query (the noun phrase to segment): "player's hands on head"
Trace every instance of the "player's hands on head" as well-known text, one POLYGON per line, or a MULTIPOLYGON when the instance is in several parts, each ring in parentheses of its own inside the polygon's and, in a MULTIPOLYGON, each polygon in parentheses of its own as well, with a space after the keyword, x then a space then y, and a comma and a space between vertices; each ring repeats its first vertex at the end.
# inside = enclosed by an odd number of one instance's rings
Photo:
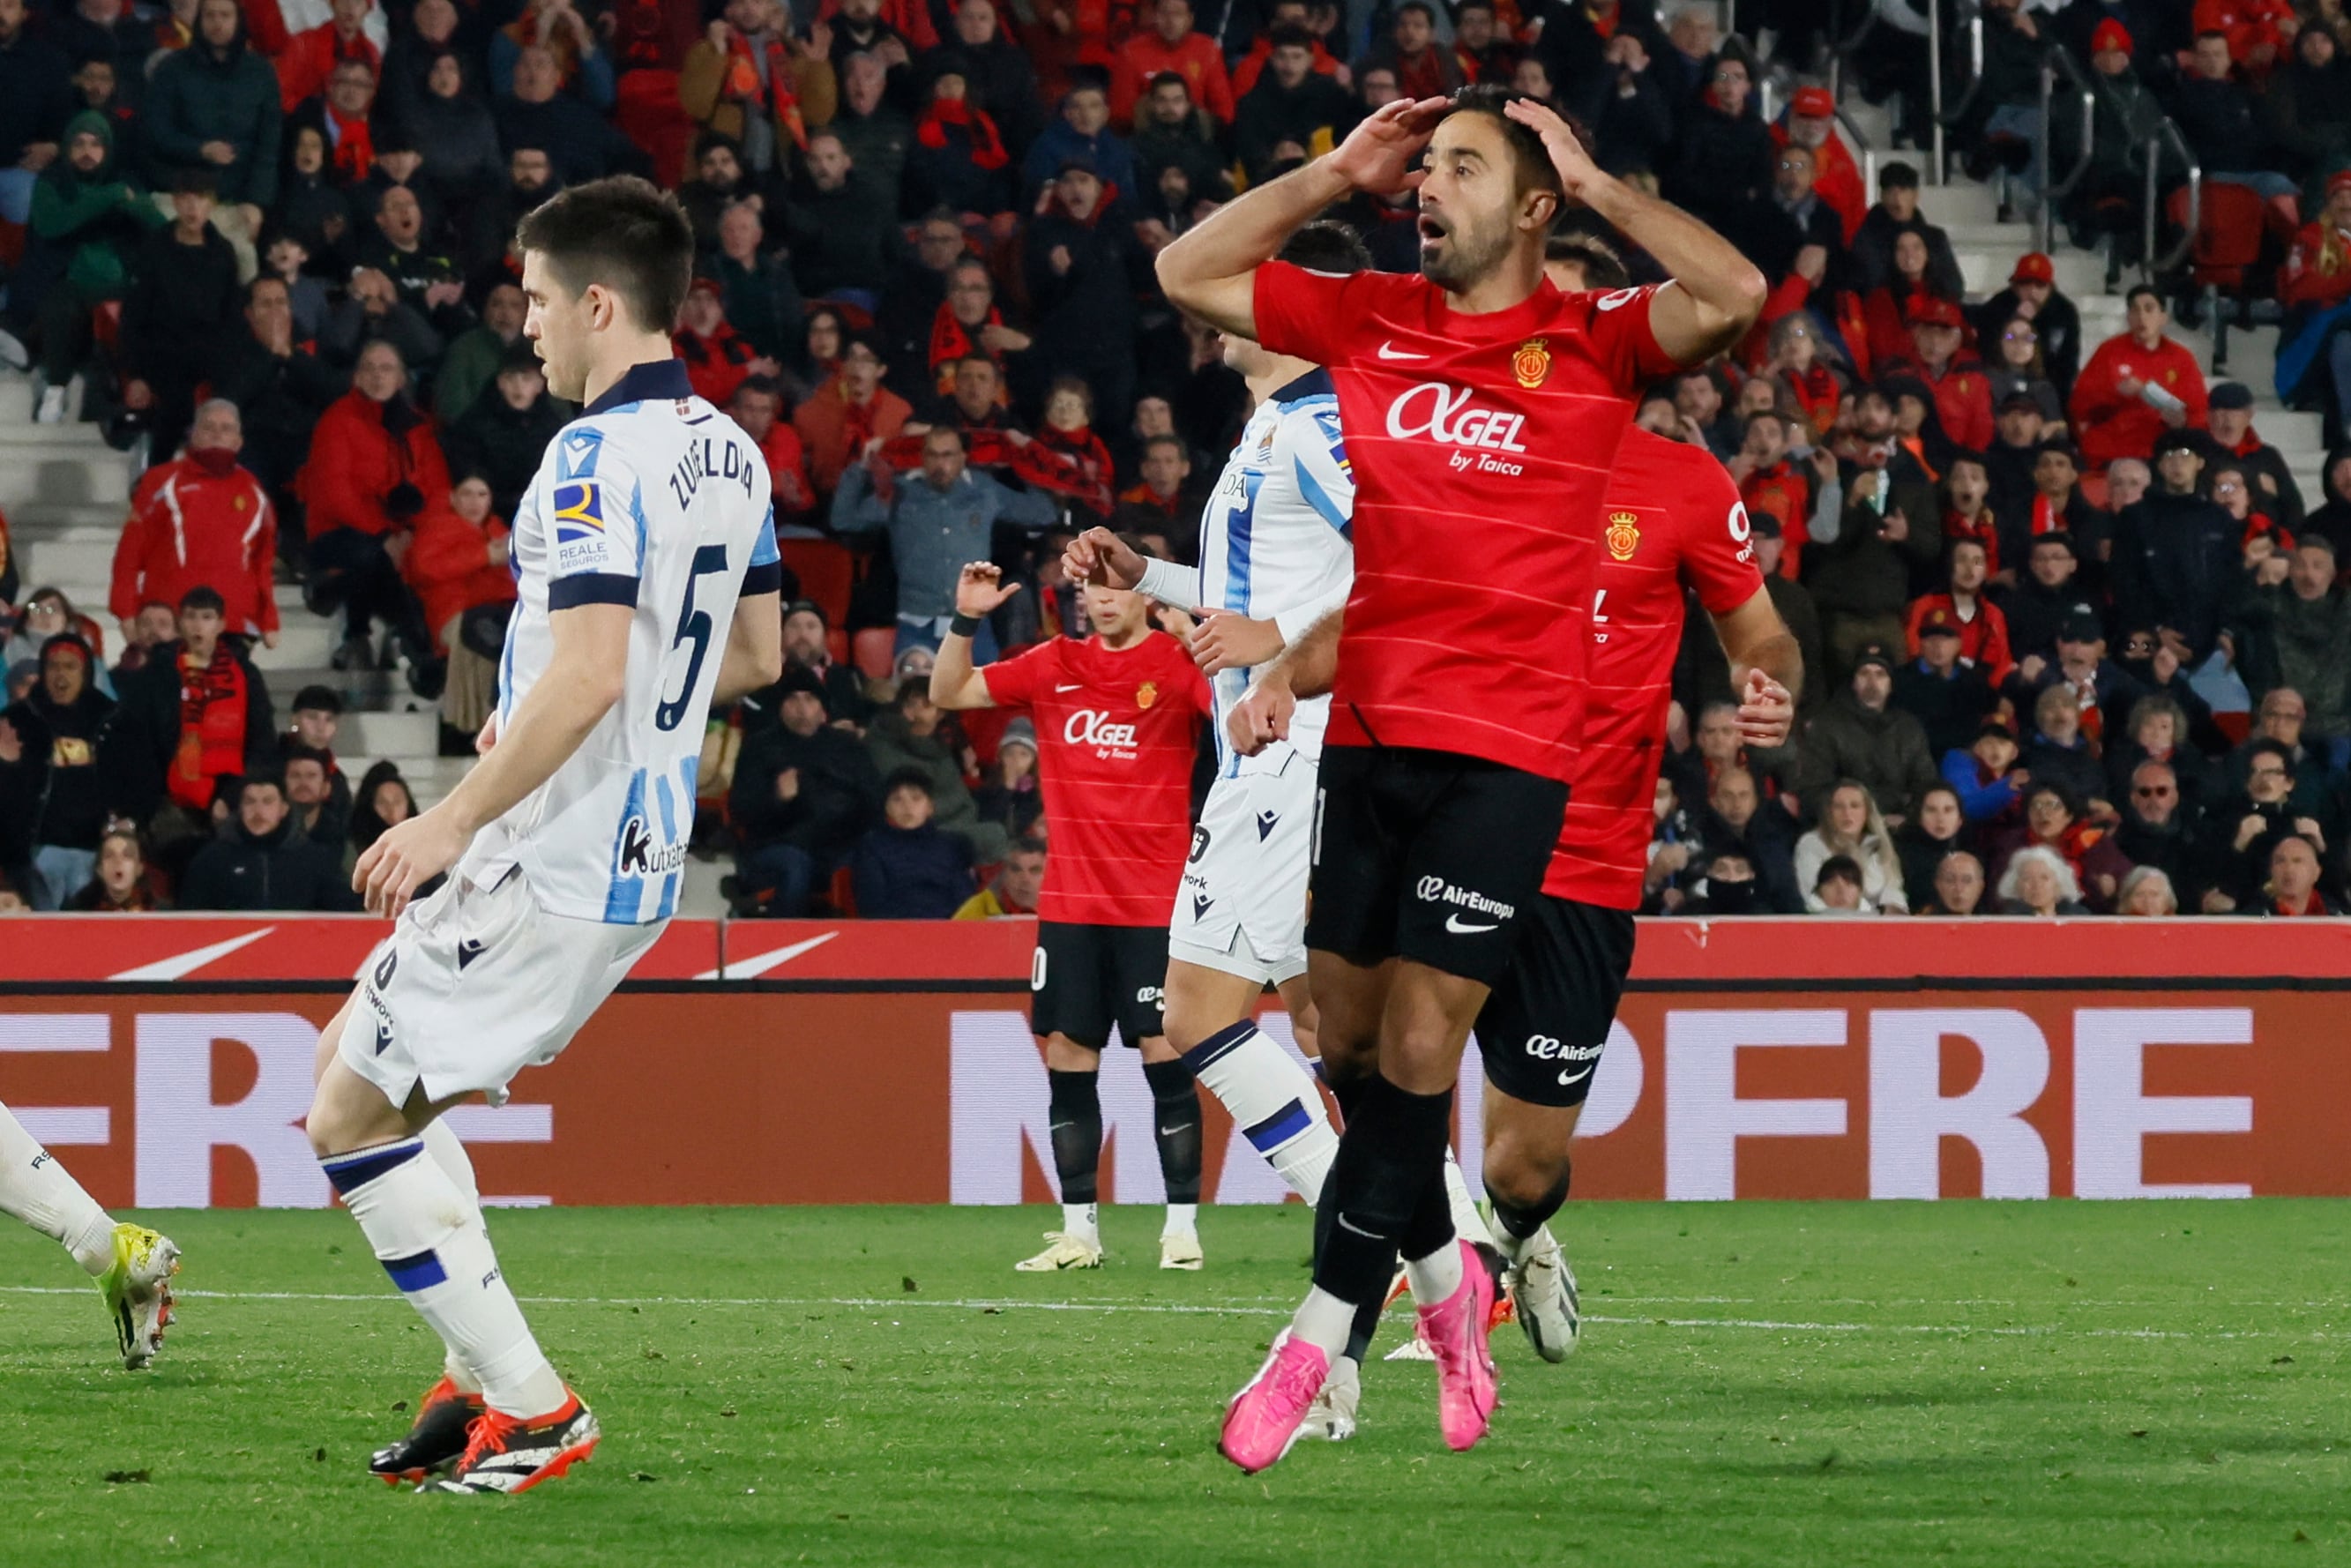
POLYGON ((1196 663, 1204 674, 1212 676, 1229 669, 1253 667, 1269 662, 1279 655, 1286 643, 1277 625, 1271 620, 1257 620, 1229 610, 1204 607, 1193 611, 1199 622, 1190 637, 1190 648, 1196 663))
POLYGON ((1001 569, 990 562, 968 562, 963 569, 957 584, 956 599, 956 613, 981 617, 990 613, 1019 591, 1019 583, 1003 584, 1001 569))
POLYGON ((1097 582, 1121 590, 1132 590, 1140 583, 1145 568, 1144 559, 1107 528, 1095 526, 1076 536, 1065 549, 1062 565, 1065 575, 1073 582, 1097 582))
POLYGON ((1444 97, 1416 100, 1398 99, 1360 121, 1328 157, 1329 165, 1357 189, 1385 196, 1418 187, 1425 176, 1414 166, 1449 105, 1444 97))
POLYGON ((434 809, 388 829, 360 858, 354 869, 353 884, 369 914, 396 919, 420 887, 455 864, 466 846, 469 836, 458 831, 445 813, 434 809))
POLYGON ((1749 747, 1777 747, 1786 745, 1794 718, 1794 703, 1787 689, 1762 670, 1750 669, 1742 690, 1736 722, 1741 742, 1749 747))
POLYGON ((1585 200, 1589 190, 1605 178, 1567 121, 1551 107, 1530 99, 1521 98, 1510 102, 1503 110, 1508 118, 1537 132, 1552 160, 1566 194, 1572 199, 1585 200))
POLYGON ((1237 752, 1245 756, 1255 756, 1275 741, 1288 739, 1297 700, 1287 680, 1280 677, 1277 671, 1260 678, 1227 714, 1227 737, 1237 752))

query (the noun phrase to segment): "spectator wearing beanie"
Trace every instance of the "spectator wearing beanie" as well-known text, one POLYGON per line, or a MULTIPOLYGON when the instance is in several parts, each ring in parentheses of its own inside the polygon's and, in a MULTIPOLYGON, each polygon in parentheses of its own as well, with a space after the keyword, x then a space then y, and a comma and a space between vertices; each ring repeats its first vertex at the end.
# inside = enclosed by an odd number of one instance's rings
POLYGON ((1015 162, 1022 157, 1041 129, 1045 97, 1039 86, 1036 67, 1000 22, 998 9, 990 0, 963 0, 953 7, 954 31, 927 59, 936 69, 955 69, 965 78, 972 104, 993 118, 1015 162))
POLYGON ((348 816, 352 802, 350 780, 336 761, 333 749, 343 708, 343 699, 334 688, 313 684, 298 690, 291 703, 291 727, 281 737, 279 761, 294 747, 306 747, 326 757, 331 797, 337 810, 348 816))
MULTIPOLYGON (((507 352, 493 378, 462 415, 446 428, 442 442, 451 473, 477 475, 488 484, 492 511, 501 518, 511 518, 536 476, 546 449, 567 423, 567 409, 549 393, 542 364, 528 344, 518 340, 507 352)), ((437 492, 428 496, 428 503, 438 503, 442 496, 437 492)), ((427 626, 438 628, 440 622, 428 615, 427 626)))
POLYGON ((2101 344, 2078 376, 2072 393, 2070 427, 2087 464, 2099 470, 2119 457, 2147 457, 2163 434, 2206 423, 2207 390, 2192 351, 2167 335, 2169 315, 2158 290, 2141 284, 2127 296, 2127 330, 2101 344))
POLYGON ((2006 582, 2017 580, 2019 565, 2029 560, 2032 543, 2046 535, 2062 534, 2071 540, 2088 540, 2093 552, 2108 536, 2108 518, 2084 497, 2080 488, 2080 455, 2067 441, 2046 439, 2034 447, 2030 473, 2031 487, 2014 506, 2002 508, 2002 532, 1995 570, 2006 582))
POLYGON ((88 359, 93 338, 92 311, 100 305, 123 298, 131 287, 133 265, 150 232, 165 222, 147 195, 126 176, 116 158, 114 123, 102 113, 84 110, 67 122, 58 153, 32 189, 30 225, 36 256, 45 252, 60 273, 38 299, 40 367, 46 385, 38 417, 43 423, 63 418, 67 383, 88 359))
POLYGON ((2221 382, 2210 387, 2208 407, 2208 432, 2218 456, 2239 465, 2254 486, 2253 507, 2293 532, 2299 532, 2305 512, 2304 503, 2285 457, 2275 448, 2264 443, 2253 428, 2253 397, 2250 389, 2237 382, 2221 382))
POLYGON ((2109 568, 2116 612, 2126 621, 2155 625, 2191 668, 2213 653, 2220 631, 2223 601, 2240 574, 2243 526, 2204 493, 2199 482, 2204 465, 2199 436, 2179 430, 2167 434, 2159 444, 2156 464, 2158 483, 2142 501, 2123 508, 2117 516, 2109 568))
POLYGON ((1025 716, 1010 720, 998 740, 997 757, 973 795, 980 819, 999 825, 1017 844, 1034 830, 1043 811, 1037 734, 1032 721, 1025 716))
POLYGON ((1967 743, 2000 701, 1984 671, 1962 656, 1961 627, 1948 608, 1930 610, 1917 623, 1917 654, 1895 673, 1892 704, 1917 717, 1926 730, 1929 757, 1939 757, 1967 743))
POLYGON ((812 601, 801 600, 789 604, 783 612, 782 643, 787 667, 782 680, 744 699, 743 723, 747 736, 778 722, 782 700, 796 686, 795 675, 808 675, 817 680, 831 721, 857 730, 871 715, 874 705, 867 699, 856 670, 832 659, 828 643, 830 627, 824 609, 812 601))
POLYGON ((237 408, 215 397, 198 409, 184 456, 151 467, 135 485, 128 520, 115 551, 109 610, 128 627, 141 604, 158 600, 175 604, 193 586, 210 586, 224 599, 227 632, 277 646, 280 622, 275 594, 277 529, 273 508, 261 481, 236 463, 244 441, 237 408))
POLYGON ((387 548, 388 541, 404 536, 432 498, 450 489, 448 468, 429 418, 410 401, 402 356, 390 343, 377 341, 361 350, 352 388, 320 418, 301 484, 310 542, 312 608, 321 613, 340 603, 348 618, 347 642, 337 655, 339 669, 371 664, 371 624, 382 618, 415 658, 428 657, 421 620, 413 612, 387 548))
POLYGON ((1112 429, 1123 425, 1131 412, 1135 377, 1135 297, 1149 270, 1126 216, 1116 205, 1119 193, 1088 156, 1064 159, 1043 212, 1031 220, 1023 239, 1024 267, 1029 298, 1037 316, 1035 356, 1042 373, 1075 375, 1091 386, 1102 420, 1112 429))
POLYGON ((963 840, 943 832, 935 821, 928 773, 917 767, 895 772, 883 780, 883 821, 862 837, 851 857, 855 905, 860 917, 883 919, 948 919, 974 892, 969 849, 963 840))
POLYGON ((805 666, 789 663, 784 678, 757 696, 766 719, 747 724, 729 797, 729 818, 737 834, 737 906, 778 917, 796 917, 807 912, 812 890, 843 863, 873 821, 881 786, 867 750, 853 735, 830 724, 824 679, 805 666))
POLYGON ((93 685, 94 659, 78 635, 63 633, 48 638, 41 649, 39 676, 25 697, 0 712, 0 809, 29 840, 29 900, 36 910, 58 910, 88 883, 94 873, 100 838, 111 813, 124 806, 128 793, 121 776, 123 758, 113 733, 117 705, 93 685))
POLYGON ((1803 781, 1801 796, 1809 802, 1824 801, 1830 788, 1840 780, 1857 781, 1870 791, 1874 810, 1899 821, 1907 818, 1920 795, 1937 778, 1924 727, 1915 716, 1891 706, 1893 663, 1883 645, 1869 644, 1858 652, 1850 683, 1808 726, 1800 752, 1803 781))

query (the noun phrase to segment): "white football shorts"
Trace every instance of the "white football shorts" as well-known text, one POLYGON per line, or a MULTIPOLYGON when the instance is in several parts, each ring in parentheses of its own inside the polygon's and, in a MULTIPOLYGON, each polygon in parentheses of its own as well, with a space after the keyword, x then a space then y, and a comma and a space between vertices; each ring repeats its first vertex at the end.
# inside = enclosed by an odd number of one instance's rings
POLYGON ((537 904, 519 868, 487 888, 455 875, 432 897, 410 905, 369 958, 338 1049, 344 1062, 401 1106, 419 1084, 433 1102, 479 1091, 495 1105, 506 1102, 507 1083, 525 1068, 552 1061, 663 932, 666 922, 621 925, 551 914, 537 904))
POLYGON ((1170 925, 1170 957, 1261 982, 1280 984, 1306 971, 1305 927, 1318 771, 1314 761, 1287 746, 1280 765, 1216 780, 1203 808, 1170 925))

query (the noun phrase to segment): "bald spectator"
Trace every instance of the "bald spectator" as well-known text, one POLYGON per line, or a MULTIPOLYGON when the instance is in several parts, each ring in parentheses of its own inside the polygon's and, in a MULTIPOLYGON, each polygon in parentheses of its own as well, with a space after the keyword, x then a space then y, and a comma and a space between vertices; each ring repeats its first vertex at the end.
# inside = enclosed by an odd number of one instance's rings
POLYGON ((279 623, 275 591, 277 529, 273 508, 261 482, 236 461, 244 441, 236 406, 215 397, 198 409, 184 456, 149 468, 133 491, 130 517, 116 549, 110 608, 128 632, 141 605, 153 601, 175 603, 192 588, 209 585, 222 595, 227 631, 277 646, 279 623))

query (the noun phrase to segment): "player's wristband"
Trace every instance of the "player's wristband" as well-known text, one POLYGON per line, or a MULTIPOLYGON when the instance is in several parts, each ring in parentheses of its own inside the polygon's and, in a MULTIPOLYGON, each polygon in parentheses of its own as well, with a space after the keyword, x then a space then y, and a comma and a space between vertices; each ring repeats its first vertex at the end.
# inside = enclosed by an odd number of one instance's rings
POLYGON ((978 617, 956 612, 952 617, 949 623, 949 633, 968 638, 975 636, 981 624, 978 617))

